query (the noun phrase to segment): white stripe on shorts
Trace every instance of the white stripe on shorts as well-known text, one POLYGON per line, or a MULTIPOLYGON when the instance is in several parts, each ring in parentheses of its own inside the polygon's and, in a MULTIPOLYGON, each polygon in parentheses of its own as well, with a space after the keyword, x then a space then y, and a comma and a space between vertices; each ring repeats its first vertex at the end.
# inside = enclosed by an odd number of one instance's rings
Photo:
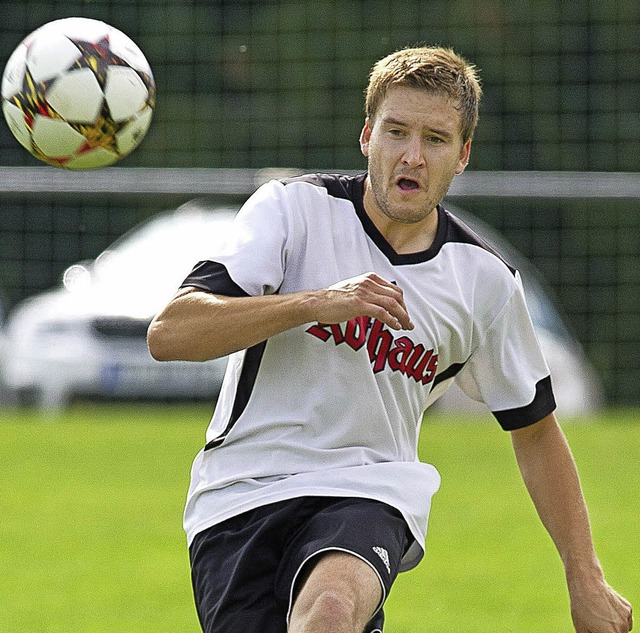
MULTIPOLYGON (((298 568, 294 576, 290 590, 289 605, 286 618, 287 626, 288 628, 293 602, 293 590, 296 584, 297 579, 300 572, 307 562, 316 556, 323 553, 331 551, 338 551, 350 554, 358 558, 368 564, 375 573, 378 578, 381 588, 382 597, 379 603, 371 617, 375 615, 383 605, 386 599, 386 589, 381 577, 377 570, 370 561, 359 554, 348 549, 336 547, 329 547, 315 552, 306 558, 298 568)), ((369 633, 382 633, 381 629, 376 629, 369 633)))

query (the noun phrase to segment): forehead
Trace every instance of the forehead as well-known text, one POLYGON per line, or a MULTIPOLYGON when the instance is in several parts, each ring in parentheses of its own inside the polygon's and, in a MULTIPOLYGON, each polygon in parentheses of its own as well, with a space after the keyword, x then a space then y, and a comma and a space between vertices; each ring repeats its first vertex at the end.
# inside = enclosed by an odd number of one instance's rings
POLYGON ((415 127, 446 130, 452 133, 460 133, 462 125, 461 112, 456 108, 453 100, 445 94, 407 86, 391 86, 387 91, 375 117, 375 122, 392 121, 415 127))

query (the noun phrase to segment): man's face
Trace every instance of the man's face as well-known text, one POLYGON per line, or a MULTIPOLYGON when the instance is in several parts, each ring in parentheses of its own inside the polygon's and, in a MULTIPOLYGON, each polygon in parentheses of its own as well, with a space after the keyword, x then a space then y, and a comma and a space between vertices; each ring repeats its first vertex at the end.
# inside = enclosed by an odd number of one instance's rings
POLYGON ((389 220, 405 224, 420 222, 428 217, 445 195, 454 176, 463 172, 469 158, 471 141, 462 142, 460 114, 447 96, 405 86, 394 86, 389 89, 373 120, 366 122, 360 137, 361 151, 368 159, 368 170, 372 197, 365 196, 365 206, 369 213, 381 213, 389 220))

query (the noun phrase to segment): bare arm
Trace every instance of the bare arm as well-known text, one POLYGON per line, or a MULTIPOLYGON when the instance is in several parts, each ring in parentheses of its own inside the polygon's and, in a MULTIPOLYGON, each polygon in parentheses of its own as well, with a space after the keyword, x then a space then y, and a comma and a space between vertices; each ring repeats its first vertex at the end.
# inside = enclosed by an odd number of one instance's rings
POLYGON ((183 288, 154 319, 150 325, 147 338, 151 354, 158 360, 186 360, 201 361, 216 358, 259 343, 276 334, 308 322, 337 323, 361 316, 370 316, 378 319, 394 329, 413 329, 400 289, 371 272, 336 284, 327 289, 287 294, 237 298, 212 294, 195 288, 183 288))
POLYGON ((564 434, 557 423, 555 416, 551 414, 534 425, 511 432, 515 455, 525 483, 543 523, 554 541, 564 565, 571 602, 572 615, 576 633, 626 633, 631 630, 632 622, 631 605, 607 584, 594 549, 588 514, 575 464, 564 434))

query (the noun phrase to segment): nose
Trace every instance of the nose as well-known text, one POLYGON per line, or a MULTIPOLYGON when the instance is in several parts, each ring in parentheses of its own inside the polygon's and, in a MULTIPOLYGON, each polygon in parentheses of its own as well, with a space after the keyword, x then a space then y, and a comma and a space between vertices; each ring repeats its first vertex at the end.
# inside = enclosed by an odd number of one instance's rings
POLYGON ((424 159, 422 149, 422 144, 419 138, 409 138, 402 158, 403 163, 410 167, 418 167, 424 165, 424 159))

